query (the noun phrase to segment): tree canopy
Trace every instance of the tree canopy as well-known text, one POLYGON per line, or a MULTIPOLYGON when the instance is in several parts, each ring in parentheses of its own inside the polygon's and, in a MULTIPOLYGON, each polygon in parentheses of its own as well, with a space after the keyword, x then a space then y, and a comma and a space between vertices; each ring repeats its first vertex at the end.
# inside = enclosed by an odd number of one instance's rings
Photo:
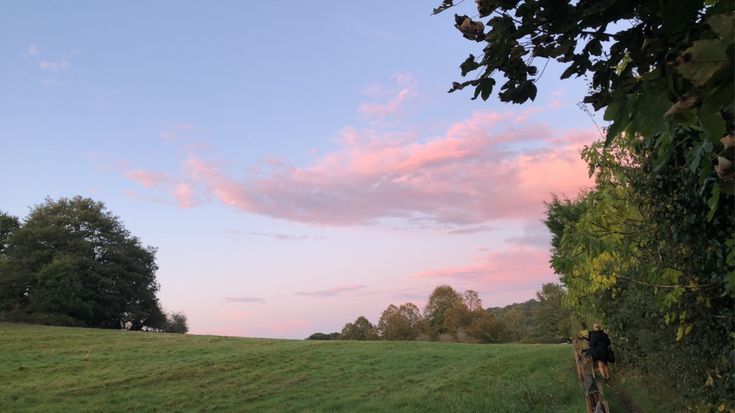
POLYGON ((373 340, 377 338, 374 326, 363 316, 359 316, 354 323, 347 323, 343 328, 341 332, 341 338, 347 340, 373 340))
MULTIPOLYGON (((161 330, 166 330, 166 316, 161 310, 156 295, 159 288, 156 279, 155 248, 145 246, 124 227, 120 219, 109 212, 103 204, 87 198, 75 197, 70 199, 62 198, 57 201, 49 199, 33 208, 23 222, 6 214, 0 214, 0 313, 5 319, 108 328, 141 329, 145 327, 161 330)), ((186 331, 186 318, 170 319, 179 331, 186 331)))

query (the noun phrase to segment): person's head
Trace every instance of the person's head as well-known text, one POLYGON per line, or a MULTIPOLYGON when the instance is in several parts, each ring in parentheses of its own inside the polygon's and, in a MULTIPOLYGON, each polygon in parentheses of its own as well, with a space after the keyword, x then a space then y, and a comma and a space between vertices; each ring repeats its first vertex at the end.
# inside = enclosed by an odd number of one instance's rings
POLYGON ((601 329, 600 323, 599 322, 595 322, 593 325, 593 330, 598 331, 601 329))

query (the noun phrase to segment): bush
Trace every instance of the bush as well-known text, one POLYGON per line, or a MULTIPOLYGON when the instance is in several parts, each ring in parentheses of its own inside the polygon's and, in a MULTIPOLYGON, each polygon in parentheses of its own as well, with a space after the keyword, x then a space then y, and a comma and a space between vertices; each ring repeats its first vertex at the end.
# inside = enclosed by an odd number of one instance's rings
POLYGON ((9 322, 35 324, 74 327, 86 327, 87 325, 83 321, 75 319, 67 315, 60 314, 38 313, 31 313, 20 311, 16 311, 12 312, 8 312, 0 313, 0 321, 9 322))
POLYGON ((327 334, 325 333, 318 332, 309 336, 306 340, 339 340, 340 338, 340 334, 339 332, 335 332, 327 334))

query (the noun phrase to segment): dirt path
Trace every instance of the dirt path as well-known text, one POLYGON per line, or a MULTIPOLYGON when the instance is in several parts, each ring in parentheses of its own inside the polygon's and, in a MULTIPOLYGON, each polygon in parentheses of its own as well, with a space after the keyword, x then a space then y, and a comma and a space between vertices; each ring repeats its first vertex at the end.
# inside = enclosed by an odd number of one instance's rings
POLYGON ((623 391, 619 389, 612 387, 608 387, 607 389, 615 398, 619 402, 620 406, 615 406, 619 409, 621 408, 624 410, 620 410, 620 413, 642 413, 640 409, 636 405, 632 399, 623 391))

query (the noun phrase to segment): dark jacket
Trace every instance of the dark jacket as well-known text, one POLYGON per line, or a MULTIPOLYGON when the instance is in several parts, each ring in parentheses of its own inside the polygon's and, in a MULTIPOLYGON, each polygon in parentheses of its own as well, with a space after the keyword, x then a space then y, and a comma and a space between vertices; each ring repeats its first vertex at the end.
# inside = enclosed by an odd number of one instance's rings
POLYGON ((589 348, 588 353, 594 361, 601 361, 608 362, 609 358, 608 349, 611 344, 610 338, 607 334, 600 330, 601 331, 589 331, 589 348))

